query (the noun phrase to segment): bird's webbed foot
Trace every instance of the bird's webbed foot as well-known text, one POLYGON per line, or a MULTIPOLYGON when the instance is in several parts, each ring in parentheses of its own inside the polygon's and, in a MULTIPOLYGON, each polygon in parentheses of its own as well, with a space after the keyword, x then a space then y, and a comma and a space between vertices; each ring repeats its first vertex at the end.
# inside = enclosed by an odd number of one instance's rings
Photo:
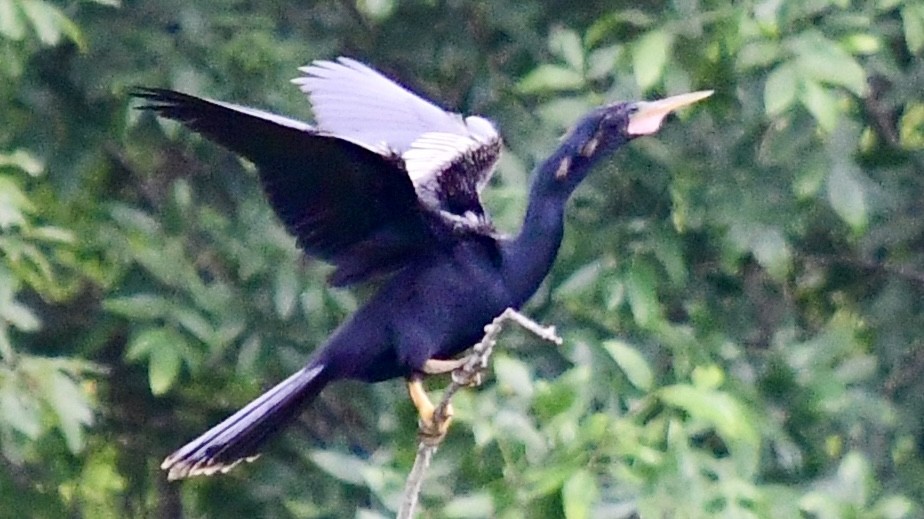
POLYGON ((418 412, 419 418, 419 433, 421 441, 429 445, 439 445, 447 433, 452 420, 453 410, 451 404, 447 404, 442 412, 438 413, 436 408, 423 388, 421 375, 415 374, 408 379, 407 384, 409 395, 418 412))

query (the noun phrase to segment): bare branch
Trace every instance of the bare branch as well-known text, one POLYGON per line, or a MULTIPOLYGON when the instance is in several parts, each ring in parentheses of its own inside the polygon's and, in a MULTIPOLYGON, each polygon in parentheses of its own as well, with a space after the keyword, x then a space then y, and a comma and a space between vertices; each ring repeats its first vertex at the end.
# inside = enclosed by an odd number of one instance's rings
MULTIPOLYGON (((452 372, 452 380, 435 410, 433 420, 438 425, 444 424, 450 417, 447 411, 454 394, 464 387, 471 387, 481 384, 481 374, 486 370, 498 336, 502 330, 504 321, 512 321, 541 338, 559 345, 563 342, 552 325, 547 327, 540 325, 511 308, 507 309, 484 328, 485 334, 481 341, 475 345, 462 366, 452 372)), ((397 515, 398 519, 411 519, 415 512, 419 499, 420 492, 426 471, 443 438, 444 437, 433 438, 422 434, 414 464, 406 482, 402 504, 397 515)))

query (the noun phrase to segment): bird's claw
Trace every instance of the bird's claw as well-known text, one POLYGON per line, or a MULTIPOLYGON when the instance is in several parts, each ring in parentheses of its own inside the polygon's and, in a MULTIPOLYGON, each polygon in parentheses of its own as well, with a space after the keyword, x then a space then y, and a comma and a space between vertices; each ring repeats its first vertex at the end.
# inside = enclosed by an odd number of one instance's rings
POLYGON ((451 404, 447 403, 442 413, 438 413, 432 409, 428 410, 418 409, 419 413, 419 432, 418 434, 420 441, 429 446, 435 446, 440 444, 447 434, 454 412, 451 404))
POLYGON ((419 420, 419 440, 429 446, 435 446, 441 443, 448 431, 454 413, 451 404, 447 403, 445 407, 441 410, 432 403, 423 388, 421 381, 418 377, 412 377, 408 382, 407 387, 412 401, 418 412, 419 420))

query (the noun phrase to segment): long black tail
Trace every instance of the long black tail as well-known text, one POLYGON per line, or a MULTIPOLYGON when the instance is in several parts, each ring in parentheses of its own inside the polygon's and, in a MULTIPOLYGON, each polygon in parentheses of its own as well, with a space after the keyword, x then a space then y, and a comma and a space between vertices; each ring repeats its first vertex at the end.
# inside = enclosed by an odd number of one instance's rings
POLYGON ((311 363, 271 389, 228 418, 173 453, 162 462, 161 468, 168 471, 168 479, 173 480, 199 475, 209 475, 219 472, 225 473, 242 461, 252 461, 259 456, 259 450, 266 441, 299 415, 304 405, 317 396, 331 378, 323 365, 311 363))

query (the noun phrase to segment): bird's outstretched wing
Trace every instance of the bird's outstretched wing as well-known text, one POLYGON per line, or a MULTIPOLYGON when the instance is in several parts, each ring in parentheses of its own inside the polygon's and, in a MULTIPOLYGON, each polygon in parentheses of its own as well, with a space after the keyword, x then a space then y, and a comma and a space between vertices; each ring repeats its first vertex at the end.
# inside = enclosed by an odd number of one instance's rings
POLYGON ((193 96, 165 89, 138 88, 131 95, 147 100, 147 104, 141 107, 178 122, 252 161, 258 167, 261 181, 273 208, 288 230, 307 253, 330 262, 337 267, 329 281, 335 285, 344 285, 398 269, 412 257, 433 244, 434 237, 421 204, 400 157, 393 154, 380 154, 359 143, 322 133, 308 124, 260 110, 193 96))
POLYGON ((359 62, 341 56, 335 61, 317 61, 300 69, 305 75, 293 80, 307 95, 312 105, 319 129, 363 144, 371 149, 394 152, 404 160, 407 172, 421 200, 442 215, 453 225, 480 221, 486 225, 488 221, 481 204, 479 194, 493 172, 501 150, 501 139, 493 125, 484 118, 473 116, 463 118, 460 114, 447 112, 359 62))

